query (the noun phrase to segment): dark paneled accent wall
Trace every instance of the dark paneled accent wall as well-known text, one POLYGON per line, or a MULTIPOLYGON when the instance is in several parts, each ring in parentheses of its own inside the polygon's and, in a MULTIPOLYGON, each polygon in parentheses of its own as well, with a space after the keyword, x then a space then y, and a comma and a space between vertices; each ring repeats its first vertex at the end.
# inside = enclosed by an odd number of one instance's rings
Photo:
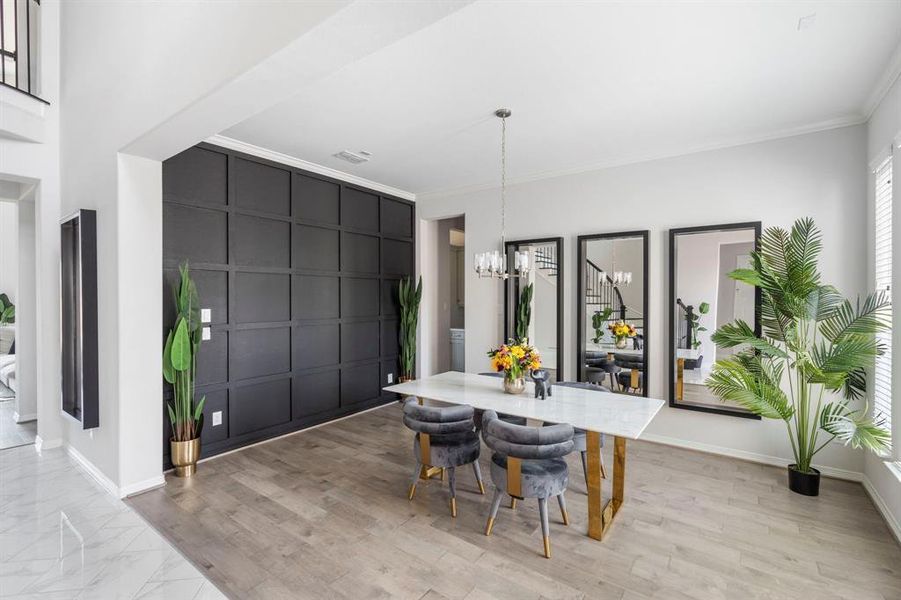
MULTIPOLYGON (((400 277, 413 274, 415 246, 412 203, 298 169, 202 143, 163 162, 164 325, 167 331, 173 322, 172 294, 181 261, 189 260, 203 307, 211 309, 211 339, 201 343, 197 393, 206 395, 202 440, 204 457, 356 412, 394 399, 380 392, 390 373, 396 381, 398 370, 398 324, 397 287, 400 277), (213 426, 213 413, 222 411, 222 425, 213 426)), ((168 442, 163 462, 168 465, 168 442)), ((164 435, 169 436, 167 417, 164 435)))

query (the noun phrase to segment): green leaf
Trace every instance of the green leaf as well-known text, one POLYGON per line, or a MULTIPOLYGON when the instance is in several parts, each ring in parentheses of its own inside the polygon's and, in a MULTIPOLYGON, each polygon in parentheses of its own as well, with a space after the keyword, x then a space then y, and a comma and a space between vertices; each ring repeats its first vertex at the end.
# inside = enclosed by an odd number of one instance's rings
POLYGON ((698 308, 698 312, 701 314, 708 314, 710 307, 709 303, 707 302, 701 302, 698 308))
POLYGON ((753 330, 745 321, 739 320, 736 322, 724 325, 716 330, 711 337, 712 341, 718 346, 722 348, 731 348, 737 346, 746 344, 767 355, 783 358, 788 356, 785 351, 779 348, 762 338, 758 338, 753 330))
POLYGON ((869 417, 862 411, 850 411, 843 403, 829 403, 823 409, 820 420, 820 427, 844 443, 856 449, 861 448, 876 452, 883 452, 889 450, 891 446, 891 438, 890 433, 884 426, 884 421, 879 416, 875 419, 869 417))
POLYGON ((202 415, 203 409, 205 402, 205 395, 200 400, 195 407, 193 417, 194 421, 200 421, 202 415))
POLYGON ((761 279, 758 270, 742 268, 740 269, 736 269, 728 273, 728 277, 740 282, 742 282, 752 286, 757 287, 761 285, 761 279))
POLYGON ((173 337, 173 331, 170 329, 164 346, 163 357, 163 375, 165 380, 170 384, 175 384, 176 379, 175 370, 172 365, 171 356, 171 352, 173 337))
POLYGON ((175 412, 173 408, 172 404, 167 402, 166 406, 168 411, 170 421, 170 425, 171 425, 173 429, 174 434, 174 429, 177 422, 175 412))
POLYGON ((757 376, 739 360, 731 358, 717 361, 714 365, 711 375, 705 383, 713 393, 722 399, 737 403, 752 412, 766 418, 790 420, 794 413, 792 405, 780 386, 774 384, 766 378, 757 376))
POLYGON ((174 370, 179 371, 185 371, 192 366, 192 347, 190 335, 189 335, 187 322, 183 317, 179 317, 174 333, 171 346, 170 355, 171 364, 174 370))
POLYGON ((851 300, 846 300, 839 305, 830 317, 821 324, 820 330, 829 341, 836 342, 845 336, 854 335, 872 335, 890 328, 891 303, 889 297, 883 290, 879 292, 868 296, 862 305, 858 297, 857 306, 852 305, 851 300))
POLYGON ((807 318, 819 322, 823 321, 831 317, 843 302, 843 298, 836 288, 830 285, 820 285, 807 296, 807 318))

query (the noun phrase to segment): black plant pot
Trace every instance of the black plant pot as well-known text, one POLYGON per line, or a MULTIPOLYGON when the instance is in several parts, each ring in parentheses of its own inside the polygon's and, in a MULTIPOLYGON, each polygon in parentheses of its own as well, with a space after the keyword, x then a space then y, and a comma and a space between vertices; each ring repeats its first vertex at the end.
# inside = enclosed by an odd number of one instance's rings
POLYGON ((819 496, 820 473, 819 470, 812 468, 807 473, 797 470, 795 465, 788 465, 789 485, 790 490, 796 493, 808 496, 819 496))

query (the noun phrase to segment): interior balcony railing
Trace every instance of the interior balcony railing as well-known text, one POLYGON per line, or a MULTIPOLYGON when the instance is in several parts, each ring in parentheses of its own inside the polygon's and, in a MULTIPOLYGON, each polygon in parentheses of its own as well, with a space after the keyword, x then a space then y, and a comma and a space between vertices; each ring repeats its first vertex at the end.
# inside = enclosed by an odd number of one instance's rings
POLYGON ((0 84, 6 87, 12 88, 45 103, 50 104, 41 97, 40 80, 40 62, 39 58, 41 5, 39 0, 0 0, 0 60, 0 84))

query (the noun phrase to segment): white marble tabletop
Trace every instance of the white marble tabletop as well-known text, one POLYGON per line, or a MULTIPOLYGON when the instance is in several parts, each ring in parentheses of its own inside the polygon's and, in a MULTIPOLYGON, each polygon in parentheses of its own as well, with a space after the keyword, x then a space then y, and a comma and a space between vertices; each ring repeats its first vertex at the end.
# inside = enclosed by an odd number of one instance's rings
POLYGON ((511 395, 503 392, 503 383, 500 378, 459 372, 447 372, 438 375, 385 387, 386 391, 453 404, 467 404, 479 409, 492 409, 498 412, 549 422, 569 423, 576 427, 631 439, 637 439, 664 404, 662 400, 622 394, 557 386, 553 386, 553 395, 545 400, 534 399, 534 383, 528 381, 526 391, 519 395, 511 395))

